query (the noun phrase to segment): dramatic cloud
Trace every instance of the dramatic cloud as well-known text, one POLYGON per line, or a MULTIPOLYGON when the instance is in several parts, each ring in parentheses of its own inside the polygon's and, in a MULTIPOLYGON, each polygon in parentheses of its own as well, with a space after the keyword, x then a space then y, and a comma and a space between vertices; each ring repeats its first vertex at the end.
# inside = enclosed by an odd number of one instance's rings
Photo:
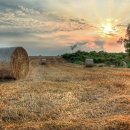
POLYGON ((130 4, 130 0, 112 0, 114 1, 106 0, 107 1, 101 0, 43 0, 0 0, 0 47, 7 46, 22 46, 28 49, 29 54, 32 55, 44 54, 45 55, 56 55, 70 51, 70 46, 76 45, 79 49, 87 51, 94 50, 98 51, 102 50, 109 51, 124 51, 123 47, 117 46, 116 43, 117 39, 122 35, 124 35, 125 29, 130 20, 129 14, 130 8, 129 9, 130 4), (108 22, 112 22, 114 28, 116 28, 115 33, 111 33, 108 29, 108 33, 105 34, 103 31, 102 24, 106 24, 108 22), (111 49, 115 47, 117 49, 111 49))

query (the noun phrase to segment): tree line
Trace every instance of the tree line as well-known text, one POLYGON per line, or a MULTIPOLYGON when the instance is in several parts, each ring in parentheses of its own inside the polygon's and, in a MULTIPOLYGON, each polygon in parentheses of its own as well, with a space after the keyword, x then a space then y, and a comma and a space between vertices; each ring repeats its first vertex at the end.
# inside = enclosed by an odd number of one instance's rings
POLYGON ((80 51, 78 51, 74 53, 67 53, 62 55, 63 58, 69 62, 77 64, 84 64, 84 62, 86 58, 91 59, 93 59, 95 64, 103 63, 107 65, 110 65, 121 66, 123 60, 124 61, 127 63, 128 63, 128 61, 126 57, 128 55, 125 53, 110 53, 102 51, 97 52, 95 51, 88 52, 82 51, 78 50, 80 51))

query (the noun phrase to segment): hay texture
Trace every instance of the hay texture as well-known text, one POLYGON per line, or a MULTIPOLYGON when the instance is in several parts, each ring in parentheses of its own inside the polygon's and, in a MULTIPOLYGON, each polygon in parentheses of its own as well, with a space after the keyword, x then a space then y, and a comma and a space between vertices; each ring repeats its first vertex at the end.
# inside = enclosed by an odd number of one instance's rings
POLYGON ((94 65, 94 60, 92 59, 86 59, 85 62, 85 67, 93 67, 94 65))
POLYGON ((25 78, 28 73, 29 69, 29 58, 27 53, 25 49, 21 47, 13 47, 9 48, 0 48, 0 78, 5 78, 20 79, 25 78))

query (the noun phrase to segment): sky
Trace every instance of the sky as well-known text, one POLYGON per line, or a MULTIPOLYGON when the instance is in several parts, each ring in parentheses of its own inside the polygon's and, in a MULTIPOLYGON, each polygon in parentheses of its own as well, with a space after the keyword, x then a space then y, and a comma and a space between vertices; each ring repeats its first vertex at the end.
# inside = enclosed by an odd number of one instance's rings
POLYGON ((125 36, 125 31, 127 26, 130 22, 130 0, 0 0, 0 47, 8 47, 21 46, 27 49, 29 55, 60 55, 64 53, 69 53, 73 51, 79 50, 88 51, 96 51, 119 52, 124 52, 124 48, 123 44, 117 43, 118 39, 125 36), (78 46, 75 50, 71 50, 71 46, 76 45, 78 46))

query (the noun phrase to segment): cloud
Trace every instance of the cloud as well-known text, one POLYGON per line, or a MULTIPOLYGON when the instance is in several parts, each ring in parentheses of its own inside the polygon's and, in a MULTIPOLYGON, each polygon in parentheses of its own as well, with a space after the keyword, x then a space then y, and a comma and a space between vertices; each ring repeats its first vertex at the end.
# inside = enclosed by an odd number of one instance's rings
POLYGON ((127 25, 125 24, 119 24, 115 26, 119 27, 127 27, 127 25))
POLYGON ((82 46, 87 44, 89 42, 87 41, 79 41, 75 43, 78 44, 76 45, 82 46))
POLYGON ((103 46, 104 50, 110 52, 121 52, 125 51, 124 46, 120 44, 118 44, 112 41, 106 41, 104 45, 103 46))
POLYGON ((35 15, 40 15, 41 13, 42 12, 32 9, 21 6, 18 6, 21 12, 26 14, 35 15))
POLYGON ((94 50, 99 51, 103 50, 103 46, 105 43, 105 41, 103 40, 101 40, 95 37, 93 37, 93 41, 91 37, 91 40, 86 40, 78 41, 73 44, 70 46, 72 50, 77 49, 85 50, 86 51, 90 51, 94 50))
POLYGON ((105 41, 103 40, 98 39, 93 42, 98 46, 99 46, 100 49, 103 50, 103 46, 105 43, 105 41))
MULTIPOLYGON (((10 9, 6 9, 6 10, 0 13, 0 17, 1 17, 0 21, 0 25, 2 25, 6 27, 6 25, 13 27, 19 27, 27 29, 32 31, 37 32, 49 33, 59 31, 67 31, 82 30, 86 29, 90 27, 92 27, 88 24, 83 24, 79 22, 81 20, 78 20, 75 18, 76 19, 75 22, 67 18, 63 18, 59 16, 59 18, 57 22, 54 18, 54 20, 50 20, 48 18, 48 13, 38 11, 30 8, 26 8, 22 6, 19 6, 19 9, 14 11, 15 10, 10 9), (42 20, 42 17, 47 17, 45 18, 49 20, 46 20, 42 20), (34 17, 35 15, 35 19, 34 17)), ((56 17, 57 19, 57 16, 56 17)))
POLYGON ((86 47, 87 47, 89 51, 94 51, 92 50, 99 51, 104 50, 103 45, 104 47, 105 42, 106 41, 102 40, 99 38, 94 37, 93 40, 88 41, 87 45, 86 43, 86 47))
MULTIPOLYGON (((118 31, 121 35, 122 30, 126 27, 127 23, 130 19, 128 15, 129 9, 129 4, 128 0, 124 1, 119 1, 120 9, 118 13, 115 9, 119 5, 113 0, 113 6, 109 5, 109 0, 103 1, 105 0, 45 0, 10 0, 0 0, 0 46, 3 46, 3 44, 13 46, 18 45, 26 47, 30 50, 31 53, 39 53, 35 49, 39 50, 41 53, 43 48, 45 50, 47 49, 49 52, 55 50, 54 53, 62 53, 58 49, 69 51, 65 48, 74 44, 78 45, 80 48, 87 51, 92 50, 99 50, 104 48, 105 50, 110 49, 109 45, 107 39, 117 37, 117 35, 113 34, 102 36, 102 32, 99 33, 101 26, 102 22, 104 22, 108 16, 113 16, 113 19, 121 19, 115 24, 114 24, 116 28, 122 28, 118 31), (108 11, 108 5, 111 10, 108 11), (112 11, 112 15, 108 14, 112 11), (118 17, 118 14, 122 14, 118 17), (52 48, 48 50, 47 48, 52 48)), ((114 42, 115 38, 113 41, 114 42)))
POLYGON ((86 23, 85 19, 75 19, 72 18, 68 19, 72 22, 75 22, 81 24, 86 24, 86 23))
POLYGON ((87 44, 87 48, 91 49, 94 50, 92 49, 97 50, 95 49, 100 49, 100 45, 99 47, 95 42, 89 42, 91 43, 87 44))

